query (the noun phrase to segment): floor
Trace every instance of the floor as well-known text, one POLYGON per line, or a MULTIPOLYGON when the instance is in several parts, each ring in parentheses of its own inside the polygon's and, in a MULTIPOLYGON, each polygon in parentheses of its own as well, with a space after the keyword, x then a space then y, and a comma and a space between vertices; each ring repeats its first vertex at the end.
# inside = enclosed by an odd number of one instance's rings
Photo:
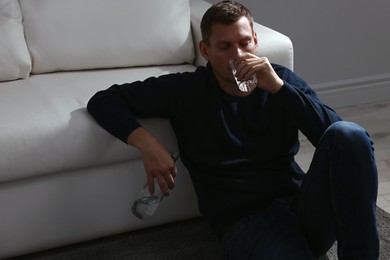
MULTIPOLYGON (((385 102, 360 105, 336 109, 336 111, 344 120, 356 122, 365 128, 371 136, 374 142, 375 153, 379 175, 379 186, 377 204, 378 206, 390 214, 390 100, 385 102)), ((309 166, 313 153, 314 149, 308 141, 302 137, 301 140, 301 147, 300 154, 297 156, 297 160, 305 171, 309 166)))

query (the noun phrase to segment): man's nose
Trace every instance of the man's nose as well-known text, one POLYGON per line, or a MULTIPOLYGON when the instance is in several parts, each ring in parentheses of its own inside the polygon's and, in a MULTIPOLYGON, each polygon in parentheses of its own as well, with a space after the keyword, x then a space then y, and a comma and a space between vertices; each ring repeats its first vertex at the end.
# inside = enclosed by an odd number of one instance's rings
POLYGON ((232 54, 233 56, 237 57, 242 53, 244 52, 241 48, 237 47, 238 48, 234 48, 234 50, 232 54))

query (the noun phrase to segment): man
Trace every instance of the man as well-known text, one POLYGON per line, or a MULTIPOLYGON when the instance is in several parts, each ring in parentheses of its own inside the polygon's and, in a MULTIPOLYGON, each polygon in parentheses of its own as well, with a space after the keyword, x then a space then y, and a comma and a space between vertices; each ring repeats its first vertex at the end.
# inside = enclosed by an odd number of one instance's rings
POLYGON ((372 143, 364 129, 354 123, 343 122, 333 110, 322 103, 306 82, 284 67, 270 63, 267 58, 255 56, 259 38, 253 30, 253 19, 249 11, 242 5, 231 1, 224 1, 212 6, 204 15, 201 25, 203 39, 199 45, 201 54, 208 62, 206 67, 198 67, 195 72, 172 74, 121 85, 115 85, 107 90, 98 92, 89 102, 88 110, 102 127, 124 142, 139 149, 143 160, 150 189, 153 193, 153 179, 157 178, 160 187, 166 197, 174 187, 175 165, 168 152, 157 139, 137 122, 134 117, 160 117, 169 119, 175 132, 182 161, 189 170, 198 199, 200 210, 220 239, 223 259, 312 259, 326 253, 337 237, 339 259, 378 259, 378 239, 375 220, 375 210, 377 190, 377 174, 372 143), (299 149, 298 130, 302 131, 317 149, 309 170, 305 175, 293 158, 299 149), (248 92, 240 92, 229 66, 229 58, 238 56, 234 63, 238 68, 235 76, 240 80, 246 80, 255 75, 258 82, 257 88, 248 92))

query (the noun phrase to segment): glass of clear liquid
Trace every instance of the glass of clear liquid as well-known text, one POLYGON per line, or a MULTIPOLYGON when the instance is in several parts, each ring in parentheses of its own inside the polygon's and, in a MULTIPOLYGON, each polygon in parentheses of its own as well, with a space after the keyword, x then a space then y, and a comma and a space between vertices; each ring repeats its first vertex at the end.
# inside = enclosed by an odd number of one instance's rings
POLYGON ((134 202, 131 210, 134 215, 139 218, 144 220, 148 219, 154 215, 156 211, 159 204, 163 198, 163 195, 159 187, 157 180, 155 178, 154 182, 154 186, 155 192, 153 195, 150 194, 147 183, 144 185, 137 198, 134 202))
POLYGON ((237 69, 235 66, 235 62, 238 57, 244 54, 245 53, 239 53, 238 56, 235 56, 229 59, 229 64, 233 75, 237 85, 240 91, 245 92, 249 92, 256 88, 257 86, 257 79, 255 74, 249 79, 245 81, 239 81, 235 75, 236 75, 237 69))
MULTIPOLYGON (((158 183, 156 178, 154 181, 154 195, 150 194, 147 182, 141 190, 138 195, 136 200, 135 200, 131 209, 132 213, 137 217, 143 220, 148 219, 154 215, 156 211, 158 206, 162 200, 164 196, 161 191, 158 183)), ((179 157, 179 153, 175 152, 171 154, 171 156, 175 163, 179 157)))

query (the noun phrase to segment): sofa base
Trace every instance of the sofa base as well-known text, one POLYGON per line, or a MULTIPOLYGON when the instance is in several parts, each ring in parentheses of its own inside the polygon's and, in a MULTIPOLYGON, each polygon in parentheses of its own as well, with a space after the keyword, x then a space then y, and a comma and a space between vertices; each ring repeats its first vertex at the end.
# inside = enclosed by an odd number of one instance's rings
POLYGON ((178 173, 176 180, 176 186, 169 197, 165 198, 153 218, 145 221, 137 219, 131 212, 131 206, 139 191, 146 180, 141 160, 120 163, 101 167, 65 172, 18 181, 0 184, 0 258, 16 256, 111 235, 191 218, 199 216, 196 199, 188 173, 180 161, 177 163, 178 173))

